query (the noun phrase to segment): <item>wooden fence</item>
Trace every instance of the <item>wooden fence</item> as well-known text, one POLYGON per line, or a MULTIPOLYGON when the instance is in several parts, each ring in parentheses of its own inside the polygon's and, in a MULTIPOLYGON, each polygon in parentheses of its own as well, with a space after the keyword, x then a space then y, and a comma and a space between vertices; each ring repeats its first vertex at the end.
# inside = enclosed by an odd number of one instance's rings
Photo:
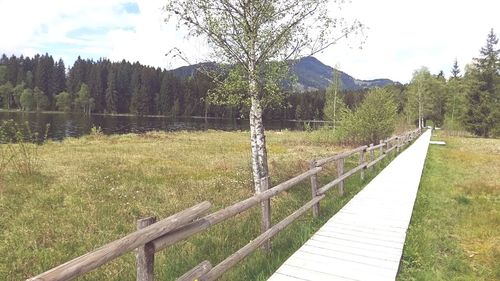
POLYGON ((290 215, 273 226, 263 230, 259 236, 215 266, 211 265, 209 261, 204 261, 177 279, 181 281, 206 280, 215 280, 225 272, 261 246, 311 208, 315 217, 319 215, 320 209, 320 201, 325 198, 327 191, 337 185, 340 196, 344 194, 344 180, 358 172, 364 178, 364 170, 372 167, 395 149, 397 153, 404 146, 420 135, 420 130, 414 130, 401 135, 382 140, 377 145, 371 144, 325 158, 312 161, 309 170, 269 189, 223 209, 208 214, 211 204, 206 201, 157 222, 153 217, 137 220, 137 231, 105 245, 92 252, 83 255, 27 280, 70 280, 89 272, 118 257, 135 249, 137 265, 137 280, 144 281, 154 281, 154 253, 182 240, 186 239, 210 227, 226 220, 259 204, 284 191, 288 190, 309 178, 311 183, 312 199, 290 215), (335 179, 320 187, 317 174, 323 170, 325 166, 336 162, 337 175, 335 179), (348 171, 344 171, 345 159, 359 153, 359 162, 357 166, 348 171), (374 153, 378 148, 379 152, 376 159, 374 153))

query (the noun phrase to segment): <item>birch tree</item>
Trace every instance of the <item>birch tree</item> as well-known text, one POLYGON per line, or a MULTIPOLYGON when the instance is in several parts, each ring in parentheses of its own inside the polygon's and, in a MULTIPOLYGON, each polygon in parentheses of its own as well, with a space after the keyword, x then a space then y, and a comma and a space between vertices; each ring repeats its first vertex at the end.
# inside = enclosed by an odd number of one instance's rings
POLYGON ((408 118, 408 123, 410 123, 414 120, 418 120, 418 127, 423 129, 424 125, 424 120, 430 115, 430 111, 429 106, 431 105, 430 100, 431 93, 430 82, 432 78, 430 72, 426 67, 422 67, 422 68, 414 72, 412 79, 408 87, 408 101, 406 107, 406 114, 408 118))
POLYGON ((337 69, 333 69, 333 80, 329 86, 326 90, 325 96, 325 100, 324 114, 325 120, 332 121, 334 130, 336 129, 339 118, 339 112, 345 109, 345 105, 341 96, 340 97, 340 92, 342 89, 342 82, 340 78, 340 73, 337 69))
MULTIPOLYGON (((168 20, 176 21, 178 26, 188 29, 188 37, 200 37, 206 39, 213 53, 212 61, 236 66, 245 79, 244 91, 239 94, 247 100, 250 108, 249 114, 253 180, 256 192, 259 193, 269 188, 269 176, 265 135, 262 116, 266 100, 270 98, 262 76, 270 62, 283 61, 317 53, 336 43, 340 39, 361 31, 362 25, 356 21, 348 25, 341 17, 332 17, 328 10, 336 4, 340 7, 345 1, 311 0, 170 0, 164 8, 168 20)), ((268 227, 269 220, 264 218, 263 230, 268 227)))

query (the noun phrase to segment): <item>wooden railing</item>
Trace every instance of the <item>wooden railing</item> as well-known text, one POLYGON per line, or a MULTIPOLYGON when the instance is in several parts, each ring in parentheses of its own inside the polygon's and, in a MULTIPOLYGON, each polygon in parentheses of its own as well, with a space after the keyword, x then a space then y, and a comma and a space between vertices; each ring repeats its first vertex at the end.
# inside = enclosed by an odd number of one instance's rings
POLYGON ((372 144, 359 147, 355 149, 318 160, 311 161, 310 169, 292 178, 269 189, 223 209, 207 214, 211 204, 206 201, 157 222, 153 217, 137 220, 137 231, 103 246, 98 249, 51 269, 28 280, 70 280, 91 271, 116 258, 135 249, 137 265, 137 280, 150 281, 154 280, 154 253, 182 240, 186 239, 208 228, 235 216, 310 178, 312 193, 312 199, 297 210, 273 226, 265 230, 256 238, 215 266, 211 265, 209 261, 204 261, 177 279, 182 281, 205 280, 215 280, 225 272, 261 246, 311 208, 315 217, 319 215, 320 209, 320 201, 325 198, 327 191, 337 185, 340 195, 344 195, 344 180, 358 172, 364 178, 364 170, 370 168, 395 149, 397 151, 421 134, 418 129, 410 132, 381 141, 376 145, 372 144), (319 188, 318 175, 325 167, 324 166, 336 162, 337 177, 319 188), (348 171, 344 171, 345 159, 359 153, 359 162, 357 166, 348 171), (374 152, 378 148, 380 152, 376 159, 374 152))

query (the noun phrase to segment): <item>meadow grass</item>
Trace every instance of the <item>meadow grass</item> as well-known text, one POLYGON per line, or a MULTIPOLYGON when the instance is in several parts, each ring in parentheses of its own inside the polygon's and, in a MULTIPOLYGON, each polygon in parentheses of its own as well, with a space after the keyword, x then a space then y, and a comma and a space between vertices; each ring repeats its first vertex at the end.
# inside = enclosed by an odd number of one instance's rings
POLYGON ((447 141, 445 146, 430 146, 411 222, 406 241, 398 280, 500 280, 500 140, 475 138, 453 137, 439 132, 433 139, 447 141))
MULTIPOLYGON (((38 148, 40 166, 36 173, 24 177, 12 168, 7 168, 0 183, 0 280, 21 280, 45 271, 134 231, 136 219, 151 216, 161 219, 207 199, 213 204, 212 210, 220 209, 253 195, 251 175, 249 132, 235 132, 207 131, 203 132, 185 132, 133 134, 105 136, 98 133, 80 138, 69 138, 61 142, 47 142, 38 148)), ((203 260, 208 260, 215 265, 257 236, 260 230, 259 209, 254 208, 156 254, 155 273, 157 280, 173 280, 203 260)), ((339 209, 391 159, 388 159, 367 173, 364 182, 356 174, 346 182, 346 196, 339 198, 336 191, 330 191, 321 204, 321 216, 315 220, 309 212, 273 239, 272 254, 257 251, 224 275, 222 280, 265 280, 328 219, 339 209)), ((305 132, 267 132, 270 171, 273 184, 278 184, 308 169, 310 160, 328 156, 350 147, 335 147, 327 131, 305 132)), ((272 220, 274 224, 291 213, 311 199, 309 180, 272 199, 272 220)), ((135 280, 135 258, 132 252, 82 277, 78 280, 135 280)), ((329 166, 319 179, 323 184, 334 178, 335 169, 329 166)), ((347 162, 346 170, 357 165, 355 157, 347 162)))

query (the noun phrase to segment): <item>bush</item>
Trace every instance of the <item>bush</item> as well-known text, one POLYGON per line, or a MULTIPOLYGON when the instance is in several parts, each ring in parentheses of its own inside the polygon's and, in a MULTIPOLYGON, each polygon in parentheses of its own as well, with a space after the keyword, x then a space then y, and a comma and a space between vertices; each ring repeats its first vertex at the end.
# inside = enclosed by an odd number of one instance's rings
POLYGON ((378 143, 382 139, 389 137, 394 132, 396 123, 397 111, 397 104, 393 96, 386 89, 374 89, 369 92, 359 107, 353 112, 349 112, 345 114, 339 131, 339 136, 346 142, 360 144, 378 143))

